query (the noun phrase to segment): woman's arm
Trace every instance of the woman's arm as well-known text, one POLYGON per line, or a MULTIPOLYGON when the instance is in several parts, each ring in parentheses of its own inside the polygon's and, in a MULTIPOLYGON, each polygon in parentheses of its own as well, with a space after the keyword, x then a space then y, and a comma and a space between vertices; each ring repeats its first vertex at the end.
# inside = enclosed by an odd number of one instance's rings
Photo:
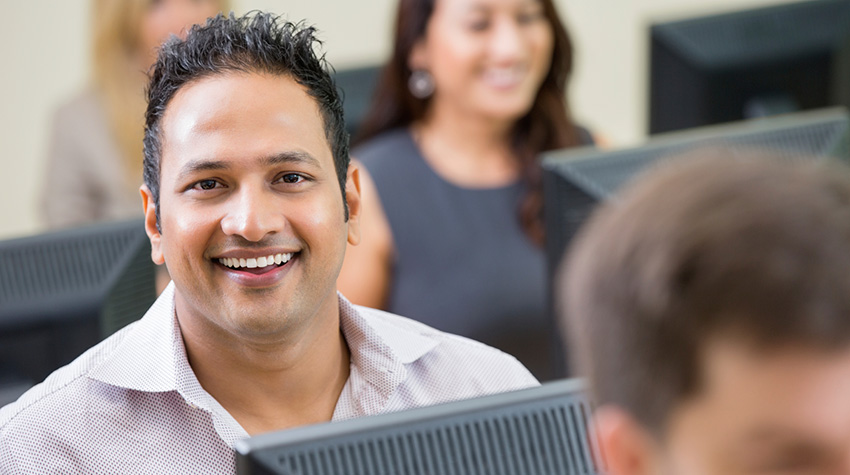
POLYGON ((372 178, 363 165, 358 165, 360 178, 362 210, 360 220, 361 240, 357 246, 348 245, 343 266, 337 281, 338 288, 352 303, 375 308, 386 308, 392 277, 392 266, 394 251, 391 229, 372 178))

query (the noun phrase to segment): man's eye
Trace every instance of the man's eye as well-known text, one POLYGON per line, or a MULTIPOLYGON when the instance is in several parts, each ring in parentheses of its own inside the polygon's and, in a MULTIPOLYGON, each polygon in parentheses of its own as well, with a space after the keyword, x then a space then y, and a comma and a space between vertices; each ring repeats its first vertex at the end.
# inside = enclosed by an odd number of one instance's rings
POLYGON ((215 180, 209 179, 207 180, 202 180, 196 183, 193 188, 201 190, 211 190, 216 188, 219 183, 215 180))
POLYGON ((280 181, 284 183, 290 184, 294 184, 299 182, 303 180, 303 178, 301 175, 293 173, 289 173, 282 176, 281 175, 280 181))

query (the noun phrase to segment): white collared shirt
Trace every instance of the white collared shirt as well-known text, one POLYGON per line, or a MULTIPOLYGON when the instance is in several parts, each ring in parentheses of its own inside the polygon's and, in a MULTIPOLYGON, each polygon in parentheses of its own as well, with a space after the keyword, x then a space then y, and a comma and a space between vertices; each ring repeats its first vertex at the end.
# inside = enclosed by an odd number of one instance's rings
MULTIPOLYGON (((231 473, 235 471, 233 443, 249 434, 199 383, 187 359, 180 329, 174 313, 174 288, 172 283, 141 320, 126 327, 57 371, 14 403, 0 409, 0 473, 231 473)), ((351 371, 333 413, 333 421, 400 410, 517 389, 539 384, 514 357, 465 338, 443 333, 415 321, 372 309, 355 306, 339 295, 340 324, 351 353, 351 371)))

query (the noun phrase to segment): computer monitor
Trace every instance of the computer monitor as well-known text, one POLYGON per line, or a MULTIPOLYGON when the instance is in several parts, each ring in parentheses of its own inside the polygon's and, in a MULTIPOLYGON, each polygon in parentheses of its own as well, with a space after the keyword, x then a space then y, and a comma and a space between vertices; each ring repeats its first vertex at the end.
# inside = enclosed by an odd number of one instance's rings
POLYGON ((310 426, 256 436, 236 442, 237 473, 243 475, 269 474, 308 475, 370 475, 379 474, 428 475, 447 474, 460 475, 579 474, 588 475, 605 473, 598 444, 587 429, 591 413, 582 381, 573 379, 550 382, 538 387, 399 412, 310 426))
POLYGON ((650 26, 649 134, 783 113, 840 105, 850 106, 850 3, 846 0, 815 0, 657 24, 650 26))
POLYGON ((755 149, 776 151, 789 160, 816 159, 831 159, 850 160, 850 116, 845 108, 833 108, 824 110, 811 111, 663 134, 651 138, 645 145, 619 150, 603 150, 591 148, 568 149, 546 153, 542 160, 544 179, 544 213, 547 261, 551 280, 571 239, 598 204, 612 198, 621 187, 637 175, 675 157, 686 158, 689 152, 705 148, 720 149, 730 154, 755 149))
POLYGON ((352 137, 357 133, 370 107, 381 69, 381 66, 366 66, 357 68, 339 70, 334 75, 334 79, 338 88, 342 93, 344 114, 346 125, 346 129, 352 137))
POLYGON ((117 329, 141 317, 155 299, 155 267, 150 258, 150 246, 141 218, 129 221, 104 223, 21 238, 0 241, 0 395, 8 401, 17 392, 44 379, 50 372, 67 363, 117 329))

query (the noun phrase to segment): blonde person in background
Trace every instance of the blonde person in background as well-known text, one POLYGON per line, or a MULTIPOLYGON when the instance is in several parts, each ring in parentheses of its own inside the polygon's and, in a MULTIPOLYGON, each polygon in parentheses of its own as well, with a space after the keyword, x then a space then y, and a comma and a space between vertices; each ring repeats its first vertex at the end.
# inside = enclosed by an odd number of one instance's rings
POLYGON ((229 2, 225 0, 92 0, 92 70, 90 83, 84 90, 58 109, 54 117, 47 161, 45 186, 41 198, 41 207, 44 220, 50 228, 68 227, 92 222, 141 216, 138 188, 142 181, 142 155, 143 119, 145 106, 144 91, 149 67, 155 60, 158 46, 172 34, 183 35, 192 24, 201 23, 218 12, 229 10, 229 2))

